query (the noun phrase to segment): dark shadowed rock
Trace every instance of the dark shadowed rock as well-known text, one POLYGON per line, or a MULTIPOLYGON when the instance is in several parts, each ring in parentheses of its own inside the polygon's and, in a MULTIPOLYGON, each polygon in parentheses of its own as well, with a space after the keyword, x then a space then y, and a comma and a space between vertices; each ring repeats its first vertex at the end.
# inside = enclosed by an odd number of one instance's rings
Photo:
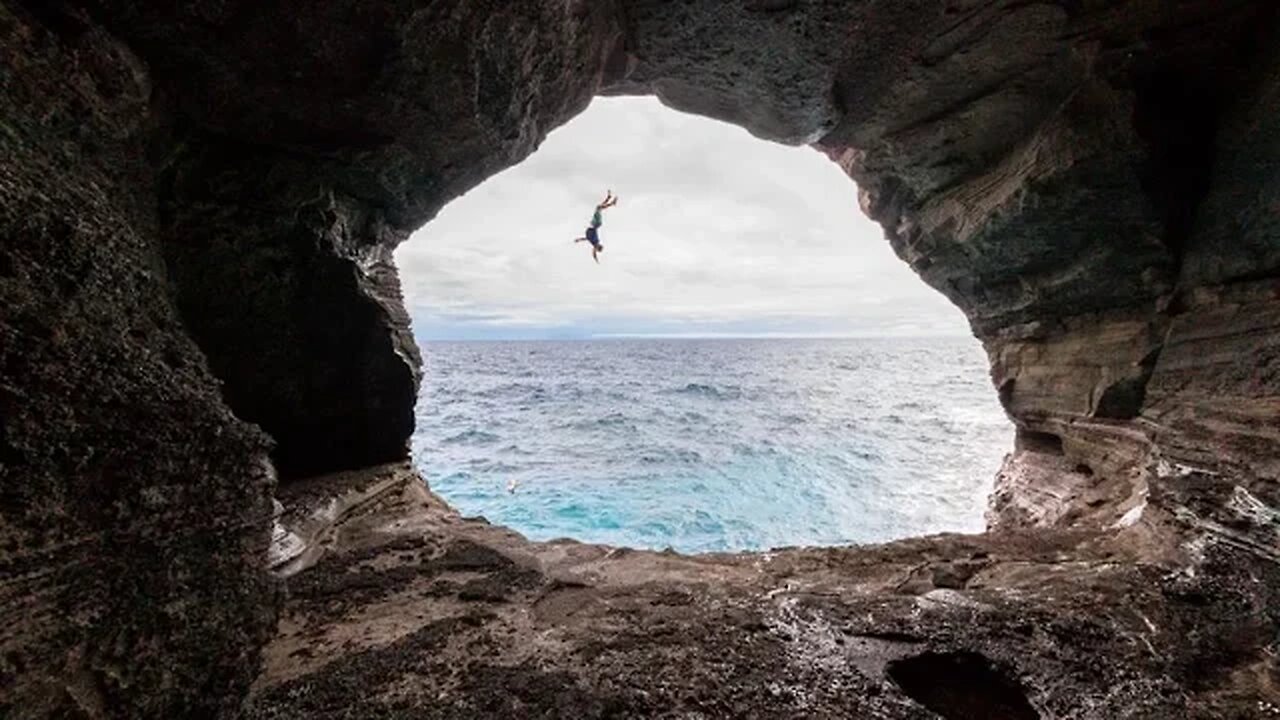
POLYGON ((1039 720, 1040 716, 1031 706, 1018 683, 993 666, 988 659, 978 653, 959 652, 955 653, 925 653, 890 662, 886 669, 887 674, 908 695, 946 720, 983 720, 993 718, 1005 720, 1039 720))
POLYGON ((239 417, 259 425, 275 439, 273 458, 282 480, 403 459, 413 426, 413 405, 404 398, 416 397, 420 359, 409 329, 390 252, 406 233, 388 225, 384 212, 308 177, 308 168, 286 157, 246 149, 193 134, 165 172, 167 209, 164 252, 177 292, 177 305, 192 336, 204 350, 214 374, 223 380, 224 400, 239 417))
POLYGON ((146 66, 128 48, 99 29, 53 13, 39 21, 20 6, 0 5, 0 51, 5 69, 0 97, 0 477, 0 608, 6 621, 0 633, 0 717, 205 717, 234 710, 253 677, 261 645, 271 634, 275 618, 274 591, 264 567, 274 483, 266 435, 230 414, 200 352, 187 334, 169 296, 155 217, 155 178, 145 150, 154 130, 151 80, 146 66))

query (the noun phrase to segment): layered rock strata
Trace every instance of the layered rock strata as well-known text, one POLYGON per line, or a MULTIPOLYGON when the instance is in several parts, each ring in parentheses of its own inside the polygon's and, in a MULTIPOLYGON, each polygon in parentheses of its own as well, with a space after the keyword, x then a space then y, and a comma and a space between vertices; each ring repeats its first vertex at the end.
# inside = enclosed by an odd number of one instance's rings
POLYGON ((1280 450, 1280 49, 1275 4, 1258 0, 1010 3, 972 0, 479 2, 0 0, 0 229, 0 601, 12 621, 0 635, 0 714, 18 717, 149 717, 229 715, 239 709, 265 646, 268 660, 247 708, 251 716, 307 715, 328 707, 436 714, 864 715, 887 717, 1264 717, 1277 707, 1280 450), (599 94, 655 94, 672 107, 736 122, 766 140, 815 144, 859 183, 861 204, 916 273, 963 309, 990 356, 995 390, 1020 431, 997 482, 987 536, 914 540, 878 548, 687 559, 566 544, 530 545, 509 533, 453 518, 403 471, 361 469, 404 459, 419 371, 389 251, 454 197, 532 152, 543 137, 599 94), (267 645, 280 599, 268 567, 290 571, 282 625, 267 645))

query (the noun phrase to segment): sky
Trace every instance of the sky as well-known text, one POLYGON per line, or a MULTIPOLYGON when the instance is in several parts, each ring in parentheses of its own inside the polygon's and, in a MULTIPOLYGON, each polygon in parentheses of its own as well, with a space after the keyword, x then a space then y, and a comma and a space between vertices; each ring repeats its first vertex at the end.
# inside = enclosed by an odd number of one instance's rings
POLYGON ((757 139, 738 127, 665 108, 654 98, 596 98, 587 110, 550 134, 535 154, 454 200, 396 251, 405 297, 419 339, 581 338, 619 336, 909 336, 968 335, 968 325, 960 311, 919 279, 892 251, 880 228, 859 211, 856 186, 832 161, 809 147, 788 147, 757 139), (588 243, 575 244, 608 188, 621 198, 617 206, 604 212, 600 265, 592 263, 588 243))

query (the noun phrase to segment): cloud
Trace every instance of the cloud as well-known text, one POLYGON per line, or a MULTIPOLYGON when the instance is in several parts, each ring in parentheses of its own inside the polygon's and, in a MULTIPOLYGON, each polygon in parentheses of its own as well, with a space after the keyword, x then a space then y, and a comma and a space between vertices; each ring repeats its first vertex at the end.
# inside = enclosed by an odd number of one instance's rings
POLYGON ((740 128, 667 109, 651 98, 597 98, 587 111, 550 135, 536 154, 454 201, 396 252, 407 300, 419 335, 434 338, 538 334, 540 327, 548 336, 614 334, 961 334, 969 331, 962 315, 894 256, 879 227, 859 213, 855 185, 832 163, 812 149, 786 147, 755 139, 740 128), (621 203, 606 213, 601 235, 605 248, 599 267, 592 263, 586 244, 574 245, 607 187, 621 195, 621 203))

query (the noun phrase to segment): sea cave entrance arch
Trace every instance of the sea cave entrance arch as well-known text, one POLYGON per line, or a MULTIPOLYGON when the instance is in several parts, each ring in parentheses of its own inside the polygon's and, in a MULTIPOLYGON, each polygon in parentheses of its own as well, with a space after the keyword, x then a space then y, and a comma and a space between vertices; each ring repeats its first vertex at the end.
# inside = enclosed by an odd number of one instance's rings
POLYGON ((458 198, 397 250, 396 263, 426 368, 413 441, 414 456, 431 487, 466 514, 484 516, 540 540, 566 536, 585 541, 692 551, 880 541, 941 531, 981 531, 987 494, 1012 434, 989 381, 986 358, 961 313, 912 274, 856 206, 856 189, 839 167, 819 152, 764 142, 731 125, 666 109, 654 98, 598 98, 586 111, 552 133, 534 155, 458 198), (607 214, 601 263, 592 264, 584 246, 574 244, 607 186, 626 198, 607 214))
POLYGON ((4 587, 21 611, 3 642, 0 706, 35 715, 204 716, 244 711, 248 717, 421 714, 447 716, 728 714, 866 716, 1006 714, 1091 718, 1250 716, 1275 709, 1277 419, 1278 107, 1275 3, 696 2, 344 3, 152 3, 4 2, 6 73, 0 317, 0 476, 4 483, 4 587), (405 465, 417 366, 389 253, 458 194, 523 159, 545 135, 600 94, 657 94, 674 107, 728 120, 768 139, 819 145, 855 179, 898 255, 967 314, 1020 436, 999 492, 1004 511, 986 535, 913 539, 884 546, 693 558, 567 543, 529 544, 495 527, 463 521, 427 496, 405 465), (283 501, 282 524, 315 506, 350 510, 323 528, 310 567, 276 594, 266 568, 273 493, 283 501))

